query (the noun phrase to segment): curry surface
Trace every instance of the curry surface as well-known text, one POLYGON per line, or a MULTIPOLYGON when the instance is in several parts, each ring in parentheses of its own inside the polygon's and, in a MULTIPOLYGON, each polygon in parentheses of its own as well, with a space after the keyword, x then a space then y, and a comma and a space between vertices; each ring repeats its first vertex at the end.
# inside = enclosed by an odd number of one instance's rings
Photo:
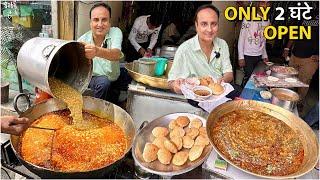
POLYGON ((48 130, 33 128, 28 128, 20 138, 20 154, 24 160, 32 164, 58 171, 69 172, 79 172, 88 171, 101 168, 113 163, 123 156, 127 147, 127 140, 123 130, 117 125, 111 121, 97 117, 87 112, 83 112, 83 117, 85 121, 91 122, 92 127, 85 130, 79 130, 74 126, 69 124, 72 119, 68 116, 70 112, 65 110, 45 114, 30 125, 44 128, 49 127, 57 130, 48 130))
POLYGON ((297 171, 302 163, 304 155, 303 145, 298 136, 290 127, 283 122, 267 114, 261 112, 250 110, 237 110, 224 115, 218 119, 212 131, 212 137, 214 145, 218 148, 220 152, 232 162, 238 166, 248 171, 263 175, 282 176, 291 174, 297 171))

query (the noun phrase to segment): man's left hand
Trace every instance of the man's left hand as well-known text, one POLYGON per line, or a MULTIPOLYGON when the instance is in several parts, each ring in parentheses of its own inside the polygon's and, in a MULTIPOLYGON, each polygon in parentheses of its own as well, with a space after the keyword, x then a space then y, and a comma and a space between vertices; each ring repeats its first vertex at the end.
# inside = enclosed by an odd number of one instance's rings
POLYGON ((98 50, 97 47, 93 44, 85 44, 85 54, 86 58, 91 59, 93 59, 96 55, 98 50))
POLYGON ((152 49, 148 48, 147 49, 147 53, 152 54, 152 49))
POLYGON ((312 55, 311 58, 314 62, 319 62, 319 55, 312 55))

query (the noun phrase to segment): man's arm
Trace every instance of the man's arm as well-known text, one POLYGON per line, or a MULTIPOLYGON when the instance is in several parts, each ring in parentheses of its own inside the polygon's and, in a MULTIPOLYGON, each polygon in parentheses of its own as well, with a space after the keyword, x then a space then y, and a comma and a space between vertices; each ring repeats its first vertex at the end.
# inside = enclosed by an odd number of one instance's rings
POLYGON ((233 72, 226 72, 228 73, 224 73, 222 79, 224 82, 229 83, 233 81, 233 72))
POLYGON ((245 65, 244 54, 244 50, 245 32, 244 27, 245 29, 245 20, 244 20, 241 25, 241 28, 238 41, 238 61, 239 67, 244 67, 245 65))
POLYGON ((224 81, 225 82, 229 83, 233 81, 233 73, 232 66, 230 61, 230 57, 228 45, 224 40, 222 47, 222 52, 224 55, 223 54, 222 65, 222 71, 223 75, 222 78, 224 81))
POLYGON ((121 48, 123 37, 121 30, 118 28, 112 28, 109 32, 111 37, 111 41, 108 43, 106 48, 102 47, 95 46, 94 44, 87 44, 85 45, 86 57, 89 59, 91 59, 97 56, 104 59, 111 61, 119 61, 121 57, 121 48))
POLYGON ((283 51, 282 57, 287 58, 287 57, 289 54, 290 49, 292 46, 294 41, 293 40, 289 40, 286 46, 283 51))
POLYGON ((135 48, 137 52, 138 52, 141 47, 136 40, 136 36, 140 25, 139 17, 137 18, 136 19, 131 30, 128 38, 133 47, 135 48))
POLYGON ((157 42, 159 33, 161 29, 161 25, 162 26, 161 24, 158 28, 157 27, 153 33, 152 33, 149 46, 148 45, 148 49, 152 50, 157 42))

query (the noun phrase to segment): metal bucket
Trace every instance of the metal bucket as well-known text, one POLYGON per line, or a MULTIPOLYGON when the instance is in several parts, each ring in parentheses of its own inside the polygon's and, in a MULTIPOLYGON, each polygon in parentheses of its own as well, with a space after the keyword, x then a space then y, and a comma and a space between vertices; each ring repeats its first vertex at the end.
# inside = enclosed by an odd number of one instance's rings
POLYGON ((175 55, 177 48, 176 46, 163 46, 161 47, 160 56, 163 57, 170 59, 173 59, 175 55))
POLYGON ((68 84, 80 92, 84 92, 90 81, 92 74, 92 63, 85 56, 84 45, 79 42, 48 38, 41 38, 37 37, 32 39, 31 39, 24 43, 19 52, 17 58, 17 64, 18 70, 22 77, 37 87, 53 96, 49 85, 48 78, 50 77, 54 77, 68 84))

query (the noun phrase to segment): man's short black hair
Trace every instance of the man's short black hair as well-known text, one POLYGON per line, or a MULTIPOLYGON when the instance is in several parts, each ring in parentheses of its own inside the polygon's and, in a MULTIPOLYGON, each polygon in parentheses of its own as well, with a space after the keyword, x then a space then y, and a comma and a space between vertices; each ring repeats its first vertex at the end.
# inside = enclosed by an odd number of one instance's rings
POLYGON ((90 20, 91 18, 91 14, 92 10, 98 7, 102 7, 106 8, 109 12, 109 14, 111 19, 111 8, 108 4, 101 2, 100 3, 94 4, 91 8, 89 14, 90 20))
POLYGON ((154 13, 149 16, 149 20, 150 24, 151 24, 156 27, 159 27, 161 23, 159 18, 155 15, 157 13, 154 13))
POLYGON ((204 9, 208 9, 207 8, 211 9, 217 13, 218 18, 219 20, 219 9, 214 6, 215 5, 210 4, 206 4, 201 6, 196 10, 194 18, 194 21, 197 21, 197 16, 200 11, 204 9))

